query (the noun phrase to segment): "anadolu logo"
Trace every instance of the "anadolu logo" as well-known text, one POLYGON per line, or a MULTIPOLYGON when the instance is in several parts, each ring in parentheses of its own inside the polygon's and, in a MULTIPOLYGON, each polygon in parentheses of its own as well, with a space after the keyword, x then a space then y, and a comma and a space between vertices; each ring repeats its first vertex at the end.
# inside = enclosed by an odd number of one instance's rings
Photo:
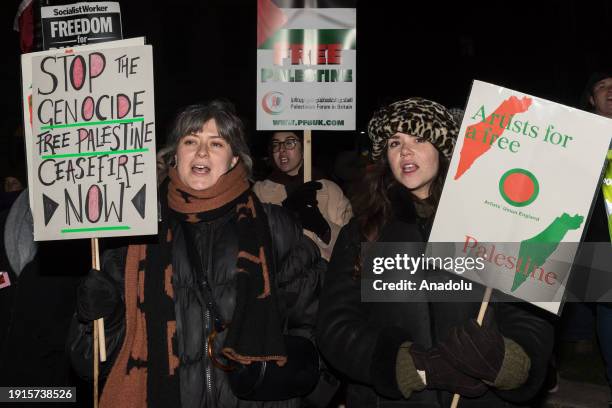
POLYGON ((262 99, 262 107, 265 112, 272 115, 277 115, 281 113, 284 109, 283 105, 284 95, 280 92, 273 91, 265 94, 262 99))
POLYGON ((539 193, 539 184, 537 179, 532 173, 525 169, 519 168, 515 168, 504 173, 499 182, 499 191, 504 200, 509 204, 516 207, 523 207, 528 205, 535 201, 539 193))

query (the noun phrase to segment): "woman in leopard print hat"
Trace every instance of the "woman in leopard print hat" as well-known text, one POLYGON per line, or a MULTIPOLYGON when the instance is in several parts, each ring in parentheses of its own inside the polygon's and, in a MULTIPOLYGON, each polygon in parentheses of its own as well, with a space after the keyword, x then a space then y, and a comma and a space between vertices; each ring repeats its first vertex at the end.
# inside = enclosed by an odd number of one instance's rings
MULTIPOLYGON (((374 163, 363 183, 364 191, 353 200, 354 218, 341 230, 332 255, 321 294, 317 332, 319 348, 331 365, 352 381, 347 390, 347 407, 391 406, 388 400, 395 400, 392 407, 449 407, 453 392, 470 398, 461 400, 460 407, 510 407, 528 400, 536 394, 544 377, 552 343, 551 324, 514 304, 495 303, 489 306, 483 326, 479 326, 474 319, 478 312, 479 303, 430 302, 425 291, 406 292, 406 296, 420 301, 396 303, 362 302, 361 281, 361 242, 427 242, 429 233, 458 131, 458 126, 450 112, 440 104, 421 98, 411 98, 380 108, 370 121, 368 131, 373 143, 372 156, 374 163)), ((411 281, 419 288, 419 280, 426 276, 428 281, 448 281, 449 275, 444 271, 429 269, 423 274, 411 275, 411 281)), ((365 278, 384 279, 384 275, 375 275, 364 269, 365 278)), ((408 256, 421 257, 422 251, 416 250, 408 256)))
MULTIPOLYGON (((364 209, 364 213, 377 214, 389 214, 390 194, 400 186, 405 187, 405 192, 412 196, 416 210, 431 221, 433 213, 440 197, 448 164, 454 148, 459 128, 450 111, 440 104, 420 97, 415 97, 395 102, 380 108, 375 112, 368 125, 368 133, 372 143, 371 158, 374 163, 374 167, 366 184, 367 193, 359 195, 356 200, 364 209)), ((383 225, 386 220, 366 217, 369 221, 364 223, 365 231, 372 232, 376 225, 383 225)))
POLYGON ((459 129, 450 111, 438 103, 418 97, 415 97, 393 103, 377 110, 369 123, 368 133, 373 145, 371 156, 373 160, 379 159, 390 137, 397 133, 405 133, 425 139, 431 143, 444 155, 446 159, 450 159, 459 129))

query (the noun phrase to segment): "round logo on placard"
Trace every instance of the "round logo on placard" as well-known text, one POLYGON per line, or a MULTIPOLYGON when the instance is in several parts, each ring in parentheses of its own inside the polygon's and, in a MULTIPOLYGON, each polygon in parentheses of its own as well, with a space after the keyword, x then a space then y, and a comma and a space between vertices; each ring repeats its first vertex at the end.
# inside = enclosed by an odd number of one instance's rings
POLYGON ((535 201, 539 193, 539 184, 537 178, 528 170, 520 168, 517 168, 506 171, 499 180, 499 191, 504 200, 509 204, 516 207, 523 207, 528 205, 535 201))
POLYGON ((281 113, 284 109, 283 103, 284 101, 284 96, 282 92, 273 91, 265 94, 262 99, 262 107, 265 112, 272 115, 277 115, 281 113))

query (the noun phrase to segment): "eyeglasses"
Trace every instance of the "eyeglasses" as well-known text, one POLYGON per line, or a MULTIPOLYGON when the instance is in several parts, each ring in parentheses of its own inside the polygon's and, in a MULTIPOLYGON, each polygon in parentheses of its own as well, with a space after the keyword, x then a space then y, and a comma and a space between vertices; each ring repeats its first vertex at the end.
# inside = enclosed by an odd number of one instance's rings
POLYGON ((281 146, 283 146, 285 150, 293 150, 296 146, 298 142, 298 140, 291 138, 289 139, 288 139, 283 142, 277 141, 273 141, 271 145, 272 147, 272 152, 276 152, 280 151, 281 146))

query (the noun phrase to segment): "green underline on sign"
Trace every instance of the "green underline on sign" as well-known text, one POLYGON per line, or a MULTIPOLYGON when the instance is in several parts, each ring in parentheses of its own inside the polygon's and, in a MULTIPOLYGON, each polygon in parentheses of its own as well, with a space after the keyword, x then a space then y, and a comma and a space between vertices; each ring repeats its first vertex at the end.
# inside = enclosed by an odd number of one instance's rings
POLYGON ((138 118, 124 119, 110 120, 106 121, 88 122, 73 123, 69 124, 50 125, 42 126, 40 130, 49 130, 61 128, 78 127, 85 127, 102 125, 109 124, 117 124, 139 122, 144 122, 143 116, 138 118))
POLYGON ((42 159, 69 158, 72 157, 99 156, 102 155, 114 155, 119 154, 134 153, 147 152, 150 150, 147 148, 142 148, 140 149, 130 149, 126 150, 106 151, 90 152, 74 153, 69 153, 65 154, 49 155, 41 156, 42 159))
POLYGON ((124 230, 129 230, 131 226, 110 226, 106 227, 100 227, 84 228, 62 229, 61 232, 64 233, 73 233, 84 232, 103 231, 124 230))

